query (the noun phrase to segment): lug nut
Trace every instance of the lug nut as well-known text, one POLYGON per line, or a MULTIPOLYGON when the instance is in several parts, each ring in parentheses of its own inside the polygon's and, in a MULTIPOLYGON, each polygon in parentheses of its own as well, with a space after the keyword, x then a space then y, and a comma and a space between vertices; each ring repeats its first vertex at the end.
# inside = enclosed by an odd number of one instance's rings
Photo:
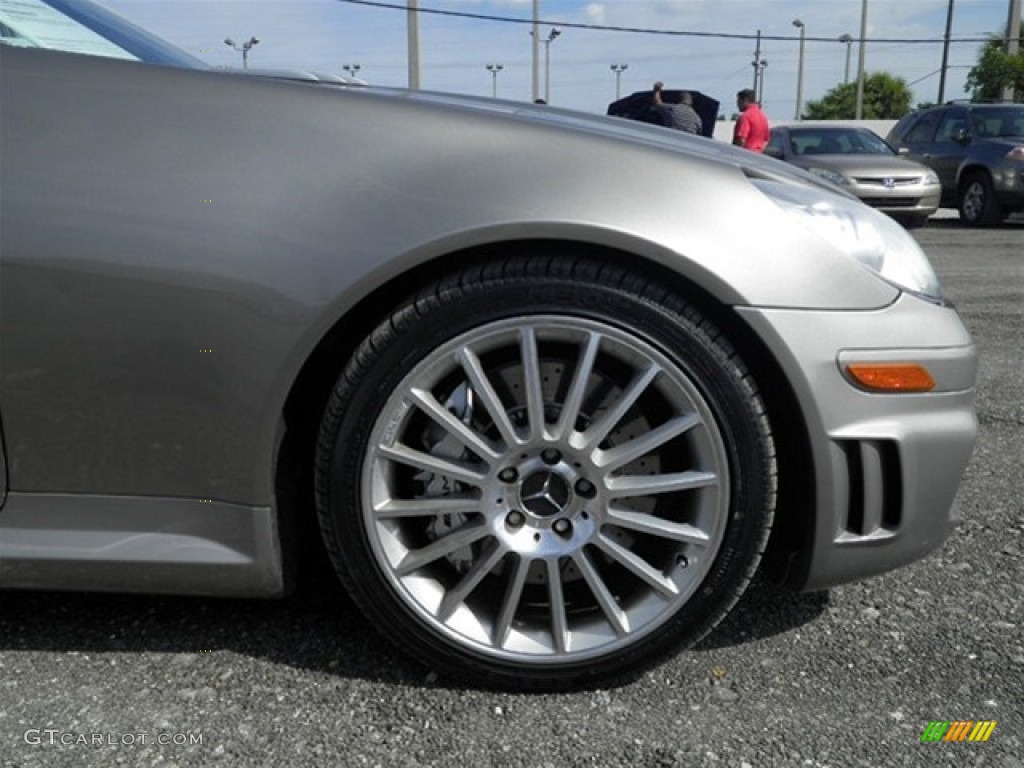
POLYGON ((541 452, 541 458, 546 464, 553 465, 558 463, 561 459, 561 455, 559 451, 553 448, 548 448, 541 452))
POLYGON ((561 518, 563 519, 556 520, 553 525, 553 530, 557 533, 564 536, 569 534, 573 528, 571 522, 567 519, 561 518))
POLYGON ((596 492, 596 489, 593 483, 585 479, 579 479, 575 485, 575 490, 578 495, 587 498, 593 498, 596 492))
POLYGON ((684 555, 679 554, 676 558, 676 563, 679 568, 684 569, 688 567, 689 563, 688 558, 684 555))
POLYGON ((525 523, 525 517, 521 512, 514 510, 507 515, 506 520, 507 525, 512 528, 519 528, 525 523))
POLYGON ((518 473, 516 469, 511 467, 502 470, 497 477, 504 483, 514 483, 518 478, 518 473))

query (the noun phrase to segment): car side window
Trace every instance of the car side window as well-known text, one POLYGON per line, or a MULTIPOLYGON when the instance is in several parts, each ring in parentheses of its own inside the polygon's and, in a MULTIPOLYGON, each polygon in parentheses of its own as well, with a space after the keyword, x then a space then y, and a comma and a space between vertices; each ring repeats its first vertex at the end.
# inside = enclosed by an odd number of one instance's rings
POLYGON ((1013 137, 1024 136, 1024 109, 1016 112, 1012 117, 1004 121, 1000 135, 1013 137))
POLYGON ((927 112, 922 115, 920 119, 910 130, 905 139, 906 144, 913 144, 930 143, 935 138, 935 131, 941 114, 937 112, 927 112))
POLYGON ((980 138, 989 138, 998 135, 998 121, 992 121, 977 113, 973 113, 971 117, 972 133, 980 138))
POLYGON ((772 150, 777 153, 780 157, 785 155, 782 137, 779 133, 773 132, 767 145, 766 144, 766 149, 772 150))
POLYGON ((969 127, 966 113, 958 110, 948 112, 943 116, 939 124, 936 134, 936 142, 955 142, 962 131, 967 131, 969 127))

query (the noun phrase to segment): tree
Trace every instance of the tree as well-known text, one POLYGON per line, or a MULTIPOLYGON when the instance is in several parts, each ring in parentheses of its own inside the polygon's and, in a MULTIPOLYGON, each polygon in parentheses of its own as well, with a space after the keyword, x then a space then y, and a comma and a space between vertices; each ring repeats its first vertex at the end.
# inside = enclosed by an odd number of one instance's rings
MULTIPOLYGON (((912 97, 911 91, 905 80, 881 71, 865 77, 862 116, 866 119, 898 119, 909 111, 912 97)), ((805 118, 815 120, 854 119, 856 111, 856 99, 857 85, 855 81, 837 86, 831 90, 820 100, 807 102, 805 118)))
MULTIPOLYGON (((1011 87, 1015 89, 1015 102, 1024 102, 1024 50, 1020 50, 1017 54, 1012 56, 1005 52, 1003 37, 994 37, 983 46, 980 52, 978 62, 969 72, 964 90, 971 93, 973 101, 998 101, 1002 99, 1004 88, 1011 87)), ((1024 22, 1019 33, 1024 36, 1024 22)))

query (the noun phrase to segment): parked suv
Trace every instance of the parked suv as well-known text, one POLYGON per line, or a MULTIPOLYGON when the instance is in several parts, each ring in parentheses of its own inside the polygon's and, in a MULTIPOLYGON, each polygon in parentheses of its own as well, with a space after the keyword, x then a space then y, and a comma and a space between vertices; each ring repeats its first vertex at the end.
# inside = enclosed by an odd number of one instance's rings
POLYGON ((973 226, 994 225, 1016 211, 1024 210, 1024 104, 970 104, 948 103, 944 105, 912 112, 900 120, 888 134, 887 139, 894 147, 907 149, 911 158, 934 169, 942 184, 942 206, 958 208, 962 222, 973 226))

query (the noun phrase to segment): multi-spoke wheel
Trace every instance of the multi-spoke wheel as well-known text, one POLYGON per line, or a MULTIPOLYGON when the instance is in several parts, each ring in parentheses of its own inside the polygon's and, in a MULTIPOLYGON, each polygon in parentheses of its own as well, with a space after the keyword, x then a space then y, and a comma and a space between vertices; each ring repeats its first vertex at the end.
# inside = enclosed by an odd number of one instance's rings
POLYGON ((522 260, 498 277, 462 275, 396 311, 363 346, 339 381, 323 425, 318 470, 320 514, 326 542, 345 585, 383 632, 433 665, 505 686, 544 687, 611 680, 643 668, 682 643, 697 639, 722 617, 750 578, 769 528, 775 492, 771 440, 760 399, 736 355, 709 323, 677 298, 624 272, 522 260))

